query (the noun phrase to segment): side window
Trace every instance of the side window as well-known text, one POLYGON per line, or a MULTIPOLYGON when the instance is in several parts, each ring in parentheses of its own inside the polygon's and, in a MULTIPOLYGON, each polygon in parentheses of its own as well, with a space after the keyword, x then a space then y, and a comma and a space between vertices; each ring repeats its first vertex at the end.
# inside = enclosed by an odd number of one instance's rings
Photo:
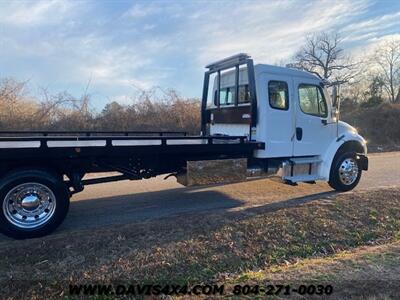
MULTIPOLYGON (((223 106, 230 105, 234 104, 234 88, 231 88, 227 87, 229 88, 222 88, 220 91, 220 106, 223 106)), ((217 105, 216 100, 217 91, 215 91, 215 98, 214 102, 216 106, 217 105)))
POLYGON ((231 88, 227 88, 226 91, 227 95, 226 96, 226 105, 230 105, 234 104, 235 91, 234 88, 230 87, 231 88))
POLYGON ((244 85, 240 85, 239 88, 239 94, 238 103, 240 104, 245 103, 249 103, 250 101, 249 89, 248 84, 244 85))
POLYGON ((327 117, 327 105, 324 97, 319 86, 306 84, 300 84, 299 87, 299 94, 300 108, 304 113, 316 116, 323 117, 327 117))
POLYGON ((288 110, 289 106, 288 86, 286 82, 282 81, 269 81, 268 86, 269 102, 271 107, 275 109, 286 110, 288 110))
POLYGON ((226 89, 220 89, 220 96, 219 101, 220 99, 220 104, 221 106, 226 105, 227 91, 226 89))
MULTIPOLYGON (((235 87, 229 87, 227 88, 222 88, 220 91, 220 106, 233 105, 235 100, 235 87)), ((239 95, 238 102, 239 104, 248 103, 250 102, 249 89, 247 84, 245 85, 240 85, 239 88, 239 95)), ((216 91, 215 89, 213 98, 214 104, 216 107, 217 105, 217 90, 216 91)))

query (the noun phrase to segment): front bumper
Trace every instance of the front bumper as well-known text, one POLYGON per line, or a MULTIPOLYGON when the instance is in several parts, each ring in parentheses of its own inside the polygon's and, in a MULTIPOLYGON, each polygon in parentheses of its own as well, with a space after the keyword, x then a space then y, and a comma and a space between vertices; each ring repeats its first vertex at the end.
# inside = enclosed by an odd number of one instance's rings
POLYGON ((357 158, 358 166, 363 170, 367 171, 368 169, 368 157, 366 155, 362 154, 357 154, 357 158))

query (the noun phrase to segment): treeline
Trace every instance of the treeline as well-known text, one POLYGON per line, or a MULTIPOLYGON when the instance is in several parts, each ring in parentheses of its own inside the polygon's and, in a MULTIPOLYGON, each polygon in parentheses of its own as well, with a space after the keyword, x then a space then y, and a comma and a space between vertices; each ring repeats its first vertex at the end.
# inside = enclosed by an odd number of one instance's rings
POLYGON ((158 88, 142 91, 132 98, 131 104, 123 105, 114 101, 106 105, 101 112, 95 112, 92 108, 93 103, 90 95, 86 93, 78 98, 73 96, 66 92, 50 95, 47 90, 42 90, 40 98, 32 98, 27 91, 27 83, 16 81, 12 79, 2 79, 0 83, 0 130, 104 130, 121 131, 125 130, 142 131, 184 131, 195 134, 199 133, 200 119, 200 105, 198 99, 190 99, 179 96, 173 89, 165 91, 158 88))
MULTIPOLYGON (((124 105, 114 101, 106 105, 101 112, 94 112, 91 108, 91 96, 86 94, 78 98, 74 97, 66 92, 52 95, 46 91, 42 91, 42 97, 38 99, 30 97, 26 90, 27 84, 10 79, 2 79, 0 83, 0 130, 101 130, 122 131, 127 130, 150 131, 184 131, 194 134, 198 134, 200 125, 200 99, 189 99, 181 97, 174 90, 161 91, 157 88, 147 91, 143 91, 132 99, 132 104, 124 105)), ((393 147, 400 145, 400 103, 391 103, 381 96, 371 95, 365 90, 364 99, 358 100, 347 96, 342 100, 341 113, 341 119, 355 126, 368 140, 372 146, 393 147)))
POLYGON ((341 119, 356 127, 361 134, 369 141, 370 149, 395 150, 400 150, 400 39, 388 39, 376 44, 374 49, 370 49, 367 53, 359 54, 355 57, 348 54, 342 46, 342 40, 338 34, 321 33, 307 37, 305 43, 294 56, 291 63, 286 66, 308 71, 319 77, 328 87, 335 84, 340 86, 341 104, 341 119))
MULTIPOLYGON (((26 83, 4 78, 0 83, 0 130, 91 130, 122 131, 126 130, 143 131, 184 131, 194 134, 198 134, 200 125, 200 99, 189 99, 181 97, 173 90, 162 92, 162 96, 157 95, 157 89, 142 92, 132 100, 132 104, 124 105, 114 101, 106 105, 101 112, 94 112, 91 108, 91 95, 84 95, 78 98, 74 97, 66 92, 52 95, 43 90, 41 99, 33 98, 26 92, 26 83)), ((362 135, 366 137, 372 147, 380 147, 394 149, 400 145, 400 103, 392 103, 380 98, 369 98, 363 101, 356 101, 352 98, 345 97, 342 101, 341 112, 341 119, 355 126, 362 135)))
POLYGON ((370 150, 400 150, 400 104, 383 103, 373 107, 366 107, 360 106, 351 110, 342 110, 341 119, 357 128, 360 134, 366 138, 368 142, 370 150))

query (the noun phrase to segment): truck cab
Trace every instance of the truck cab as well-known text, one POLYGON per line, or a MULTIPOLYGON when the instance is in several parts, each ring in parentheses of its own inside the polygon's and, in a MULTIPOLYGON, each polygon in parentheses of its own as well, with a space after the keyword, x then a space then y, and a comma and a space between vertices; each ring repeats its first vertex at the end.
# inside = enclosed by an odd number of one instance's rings
POLYGON ((249 139, 264 143, 266 148, 255 151, 253 163, 257 163, 265 168, 277 167, 286 183, 309 182, 320 180, 328 181, 336 190, 350 190, 356 186, 360 178, 362 170, 366 170, 368 163, 366 142, 352 126, 338 120, 338 113, 324 83, 316 75, 300 70, 263 64, 253 64, 253 60, 246 54, 238 54, 207 66, 203 95, 202 134, 221 135, 245 135, 249 139))

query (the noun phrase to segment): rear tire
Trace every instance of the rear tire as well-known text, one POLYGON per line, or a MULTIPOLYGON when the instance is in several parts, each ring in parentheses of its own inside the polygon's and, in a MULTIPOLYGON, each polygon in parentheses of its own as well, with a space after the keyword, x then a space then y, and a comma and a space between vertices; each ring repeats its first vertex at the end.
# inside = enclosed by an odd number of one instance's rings
POLYGON ((0 180, 0 232, 12 238, 21 239, 32 238, 47 235, 57 228, 63 221, 69 209, 69 192, 61 177, 46 171, 40 170, 23 170, 10 173, 0 180))
POLYGON ((331 167, 329 185, 335 190, 344 192, 349 191, 355 188, 359 182, 362 172, 361 168, 358 164, 357 155, 355 152, 346 152, 344 153, 338 153, 335 157, 331 167))

